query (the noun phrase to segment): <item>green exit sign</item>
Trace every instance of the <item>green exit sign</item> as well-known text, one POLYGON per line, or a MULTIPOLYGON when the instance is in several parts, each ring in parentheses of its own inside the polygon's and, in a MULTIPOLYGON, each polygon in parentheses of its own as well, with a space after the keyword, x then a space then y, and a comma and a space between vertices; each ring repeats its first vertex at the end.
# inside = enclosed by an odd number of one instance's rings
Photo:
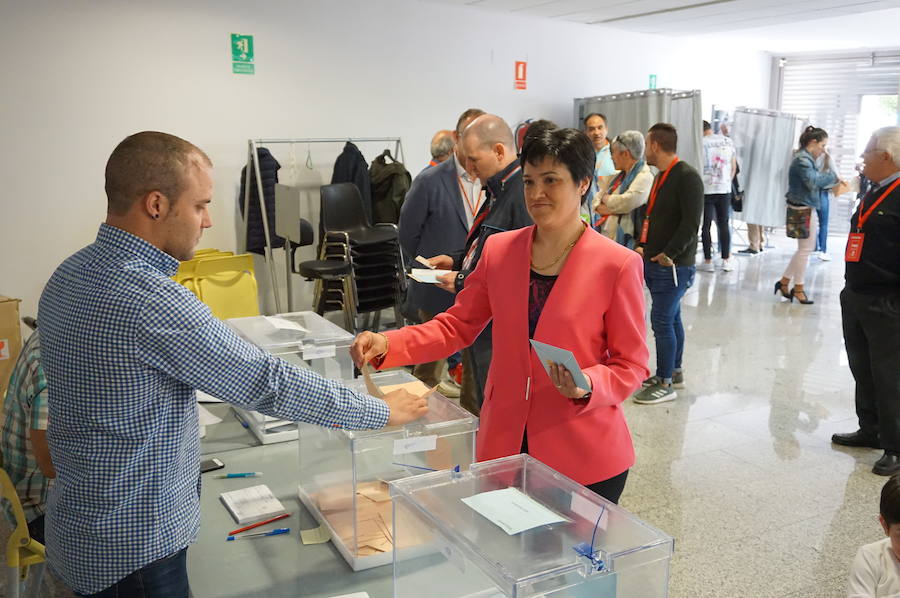
POLYGON ((254 44, 252 35, 235 34, 231 34, 231 55, 232 59, 233 73, 238 74, 255 74, 254 55, 254 44))

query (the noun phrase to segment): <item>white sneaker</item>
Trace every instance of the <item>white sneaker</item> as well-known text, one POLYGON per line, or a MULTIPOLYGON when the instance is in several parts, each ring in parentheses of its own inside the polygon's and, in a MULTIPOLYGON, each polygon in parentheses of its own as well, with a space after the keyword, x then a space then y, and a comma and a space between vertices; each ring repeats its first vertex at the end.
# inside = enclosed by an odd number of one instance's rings
POLYGON ((824 252, 818 252, 817 257, 822 261, 831 261, 832 259, 830 255, 828 253, 824 252))
POLYGON ((724 259, 722 263, 722 267, 723 271, 728 272, 733 271, 734 269, 734 265, 730 257, 729 259, 724 259))
POLYGON ((705 261, 701 264, 700 269, 702 271, 709 272, 713 272, 716 270, 712 261, 705 261))

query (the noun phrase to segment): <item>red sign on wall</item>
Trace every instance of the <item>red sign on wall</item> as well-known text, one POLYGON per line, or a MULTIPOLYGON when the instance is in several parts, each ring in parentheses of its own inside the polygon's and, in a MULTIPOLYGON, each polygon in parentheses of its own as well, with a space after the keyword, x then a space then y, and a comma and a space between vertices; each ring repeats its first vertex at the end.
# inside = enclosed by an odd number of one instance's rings
POLYGON ((515 61, 515 71, 514 88, 517 90, 526 90, 527 86, 527 63, 524 61, 515 61))

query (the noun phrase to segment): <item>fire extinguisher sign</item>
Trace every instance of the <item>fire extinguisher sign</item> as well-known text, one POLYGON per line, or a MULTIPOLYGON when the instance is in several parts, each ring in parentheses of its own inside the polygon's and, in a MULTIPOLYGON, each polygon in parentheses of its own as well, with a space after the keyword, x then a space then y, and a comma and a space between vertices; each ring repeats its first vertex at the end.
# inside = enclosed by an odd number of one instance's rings
POLYGON ((527 90, 527 62, 523 61, 515 61, 515 70, 514 89, 519 90, 527 90))

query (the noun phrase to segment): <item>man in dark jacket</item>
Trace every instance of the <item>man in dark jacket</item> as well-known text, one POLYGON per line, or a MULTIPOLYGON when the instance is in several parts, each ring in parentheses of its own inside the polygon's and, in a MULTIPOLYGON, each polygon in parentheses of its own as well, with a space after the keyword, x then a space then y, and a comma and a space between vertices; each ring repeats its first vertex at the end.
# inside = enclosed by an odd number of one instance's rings
MULTIPOLYGON (((477 215, 466 212, 477 209, 478 196, 466 191, 466 186, 473 186, 462 180, 466 175, 462 166, 467 164, 460 145, 451 146, 450 158, 420 173, 413 182, 400 211, 399 231, 400 241, 408 263, 414 268, 422 267, 414 262, 416 255, 427 258, 438 255, 453 255, 463 253, 470 222, 477 215)), ((410 281, 407 296, 408 306, 420 322, 425 322, 452 306, 455 297, 432 284, 410 281)), ((412 373, 430 387, 439 384, 444 360, 416 366, 412 373)), ((466 128, 471 121, 485 113, 478 109, 468 109, 459 118, 456 131, 457 135, 466 128)))
POLYGON ((644 382, 644 388, 633 397, 636 403, 650 404, 674 400, 677 396, 674 387, 680 387, 684 382, 681 368, 685 337, 681 316, 681 299, 692 284, 696 269, 695 260, 698 237, 704 206, 704 190, 702 178, 694 168, 679 159, 676 154, 677 134, 675 127, 666 123, 659 123, 651 127, 647 136, 645 154, 647 163, 659 169, 650 192, 641 229, 637 231, 639 241, 636 249, 644 258, 645 280, 651 295, 652 304, 650 318, 656 344, 657 365, 656 374, 644 382))
MULTIPOLYGON (((453 272, 441 277, 440 287, 452 293, 462 290, 467 277, 477 266, 487 238, 494 233, 517 229, 533 224, 525 206, 521 166, 517 158, 513 133, 506 122, 498 116, 486 114, 477 118, 465 129, 461 142, 465 156, 473 172, 485 185, 487 194, 468 234, 464 251, 454 256, 439 256, 430 262, 438 268, 452 268, 453 272)), ((483 393, 491 358, 491 326, 489 325, 471 346, 463 352, 463 385, 461 404, 474 413, 479 413, 483 400, 483 393), (475 393, 466 393, 472 388, 475 393)))

